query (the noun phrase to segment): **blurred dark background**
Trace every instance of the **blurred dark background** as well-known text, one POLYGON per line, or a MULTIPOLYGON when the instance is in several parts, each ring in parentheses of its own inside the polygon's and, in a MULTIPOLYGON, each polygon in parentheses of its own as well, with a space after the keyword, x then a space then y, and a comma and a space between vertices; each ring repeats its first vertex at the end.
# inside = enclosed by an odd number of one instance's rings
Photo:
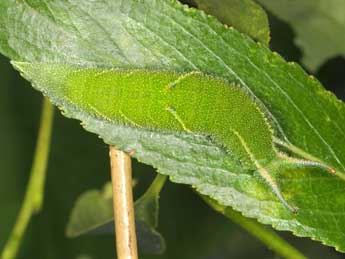
MULTIPOLYGON (((71 209, 76 199, 82 192, 91 188, 101 188, 106 181, 110 180, 109 171, 108 148, 98 137, 83 130, 77 121, 66 119, 56 112, 43 211, 33 219, 25 236, 20 252, 19 258, 55 259, 106 259, 115 258, 113 235, 88 235, 73 239, 65 238, 65 229, 71 209)), ((186 186, 168 183, 161 194, 161 202, 159 230, 166 239, 167 247, 166 253, 160 256, 142 256, 141 258, 173 259, 177 258, 188 259, 259 258, 278 258, 275 254, 239 227, 213 211, 192 191, 186 186)), ((9 235, 25 192, 37 135, 42 97, 14 71, 6 58, 0 56, 0 146, 0 251, 9 235)), ((271 48, 279 52, 288 60, 299 61, 302 52, 293 44, 294 34, 290 27, 270 14, 272 35, 271 48)), ((334 57, 323 65, 315 75, 326 88, 336 93, 339 98, 345 98, 345 59, 340 57, 334 57)), ((294 237, 289 233, 279 233, 310 258, 345 258, 345 256, 330 248, 308 239, 294 237)), ((151 167, 133 161, 135 177, 140 181, 135 191, 136 198, 143 193, 156 173, 151 167)))

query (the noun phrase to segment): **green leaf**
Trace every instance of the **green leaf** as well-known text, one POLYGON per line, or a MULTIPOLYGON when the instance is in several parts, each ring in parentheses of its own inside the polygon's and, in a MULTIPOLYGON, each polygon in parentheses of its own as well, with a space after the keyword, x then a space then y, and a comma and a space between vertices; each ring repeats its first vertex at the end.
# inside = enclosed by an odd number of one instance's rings
MULTIPOLYGON (((0 1, 0 50, 13 59, 35 62, 55 62, 105 67, 144 68, 184 71, 198 70, 231 81, 236 81, 253 96, 265 113, 279 138, 289 144, 288 148, 298 148, 338 169, 344 169, 345 159, 345 144, 341 141, 345 135, 345 109, 343 104, 323 89, 319 82, 308 76, 298 65, 286 62, 278 55, 233 29, 227 29, 215 19, 200 12, 180 5, 174 1, 148 0, 144 2, 131 0, 125 1, 51 1, 19 2, 11 0, 0 1)), ((249 217, 253 217, 280 230, 289 230, 300 236, 308 236, 345 252, 345 214, 340 209, 345 201, 344 184, 338 178, 317 170, 292 170, 281 172, 278 182, 283 194, 300 209, 298 215, 291 215, 276 199, 269 189, 252 174, 239 169, 222 149, 217 147, 205 137, 152 132, 120 125, 114 132, 112 123, 91 120, 86 122, 90 131, 101 130, 100 134, 112 132, 107 141, 126 151, 135 150, 136 158, 159 169, 162 173, 170 175, 172 180, 193 185, 199 190, 203 189, 205 194, 217 199, 227 199, 226 205, 231 206, 249 217)))
POLYGON ((161 234, 157 232, 158 223, 159 205, 159 198, 160 192, 164 185, 166 180, 166 176, 158 174, 155 179, 148 189, 135 203, 136 232, 140 234, 137 235, 139 246, 146 250, 148 253, 155 254, 160 254, 164 253, 166 247, 164 238, 161 234))
POLYGON ((268 45, 270 40, 270 32, 268 18, 266 13, 261 6, 256 3, 252 0, 194 0, 197 4, 198 8, 203 10, 207 13, 215 16, 223 23, 232 26, 241 32, 245 33, 249 35, 253 38, 261 42, 266 45, 268 45))
POLYGON ((136 218, 142 221, 147 223, 151 229, 157 228, 158 224, 159 201, 160 192, 166 181, 166 176, 157 174, 156 178, 149 188, 135 203, 135 208, 136 218))
MULTIPOLYGON (((73 238, 88 233, 95 233, 114 232, 113 217, 112 189, 111 182, 107 182, 104 186, 102 191, 96 190, 90 190, 81 194, 76 202, 71 214, 66 230, 66 236, 73 238)), ((135 204, 136 224, 136 228, 139 250, 144 253, 155 254, 160 254, 164 252, 165 248, 165 243, 164 239, 156 229, 158 221, 158 203, 159 193, 155 195, 148 195, 147 191, 135 204), (147 201, 155 198, 157 206, 150 206, 147 201), (155 214, 154 223, 151 219, 144 216, 151 213, 155 214), (145 198, 145 195, 150 196, 149 200, 145 198)))
MULTIPOLYGON (((15 66, 26 79, 33 82, 34 87, 50 97, 54 103, 62 109, 65 116, 81 120, 85 128, 100 135, 108 144, 117 145, 111 139, 112 134, 119 125, 142 130, 147 130, 161 134, 166 132, 178 135, 186 132, 194 136, 204 136, 210 142, 222 149, 230 160, 240 162, 236 170, 248 173, 255 172, 265 181, 285 207, 292 211, 296 210, 285 199, 281 193, 275 178, 280 172, 293 168, 311 166, 329 169, 317 159, 310 161, 289 157, 273 147, 273 133, 267 124, 263 115, 250 97, 238 87, 230 85, 225 82, 195 72, 183 74, 159 71, 155 72, 136 70, 108 70, 91 68, 87 69, 74 66, 54 64, 15 62, 15 66), (109 123, 109 128, 103 130, 104 122, 109 123), (137 107, 145 107, 144 112, 137 107)), ((203 185, 197 186, 199 192, 208 194, 222 204, 226 204, 230 200, 223 196, 212 196, 209 192, 208 186, 203 185)), ((303 151, 290 146, 277 138, 275 142, 306 158, 312 157, 303 151)), ((226 174, 220 173, 216 178, 207 181, 211 184, 228 181, 226 174)), ((155 199, 150 202, 142 202, 143 206, 155 208, 155 199)), ((152 216, 146 213, 142 213, 149 223, 152 216)), ((204 175, 197 175, 198 180, 206 180, 204 175)), ((261 205, 267 210, 272 209, 270 205, 261 205)), ((255 191, 257 198, 261 190, 258 187, 255 191)), ((306 208, 299 206, 299 215, 306 208)), ((293 215, 286 210, 284 216, 293 215)), ((342 172, 336 172, 340 176, 344 177, 342 172)))
POLYGON ((66 235, 72 238, 77 237, 88 232, 97 228, 107 223, 112 222, 113 218, 112 195, 112 187, 110 182, 106 184, 101 192, 98 190, 90 190, 85 192, 80 195, 73 208, 70 217, 66 230, 66 235))
POLYGON ((325 1, 305 0, 301 1, 281 0, 257 0, 266 8, 281 19, 290 24, 296 33, 296 43, 303 51, 303 57, 302 62, 308 69, 315 72, 323 63, 329 59, 339 55, 345 57, 345 17, 344 13, 345 7, 345 1, 341 0, 329 0, 325 1))
MULTIPOLYGON (((187 133, 206 137, 214 144, 224 149, 233 161, 239 161, 242 171, 255 172, 265 181, 285 207, 294 213, 296 209, 287 202, 281 193, 275 179, 276 175, 281 171, 291 168, 311 166, 327 170, 344 177, 344 175, 310 155, 292 148, 290 150, 311 160, 302 160, 291 157, 275 149, 274 142, 285 147, 289 147, 287 143, 273 138, 273 133, 262 112, 252 99, 240 87, 215 78, 210 77, 199 72, 194 72, 178 74, 173 72, 153 71, 85 68, 61 64, 13 62, 14 66, 19 70, 26 79, 32 82, 35 88, 51 98, 54 104, 61 108, 65 116, 78 119, 85 123, 88 117, 104 120, 114 125, 114 131, 117 125, 126 126, 160 132, 166 132, 187 133), (144 111, 137 108, 144 107, 144 111)), ((94 132, 104 139, 109 138, 110 132, 101 133, 98 127, 94 132)), ((152 202, 142 204, 146 206, 156 207, 154 199, 152 202)), ((228 201, 220 199, 222 205, 228 201)), ((111 146, 117 143, 106 142, 111 146)))

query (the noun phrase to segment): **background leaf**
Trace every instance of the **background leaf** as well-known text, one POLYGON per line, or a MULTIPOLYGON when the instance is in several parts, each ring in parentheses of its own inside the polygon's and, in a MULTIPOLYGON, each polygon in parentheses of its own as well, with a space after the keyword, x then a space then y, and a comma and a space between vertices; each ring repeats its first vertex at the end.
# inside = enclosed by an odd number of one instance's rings
MULTIPOLYGON (((79 196, 72 211, 66 230, 67 236, 72 237, 76 237, 90 232, 96 234, 102 234, 106 233, 114 235, 113 213, 112 190, 111 182, 109 182, 104 185, 102 192, 95 190, 89 190, 79 196)), ((156 207, 141 205, 143 203, 140 200, 136 202, 136 207, 141 206, 140 210, 136 209, 136 228, 139 250, 141 253, 156 254, 160 254, 164 252, 165 246, 165 242, 162 236, 154 228, 158 226, 156 221, 154 226, 151 220, 142 216, 142 213, 153 213, 158 215, 158 206, 156 207)))
MULTIPOLYGON (((7 0, 0 3, 0 25, 1 50, 14 59, 37 61, 76 63, 87 65, 159 68, 182 70, 198 69, 204 72, 240 82, 254 93, 274 115, 269 118, 278 120, 279 124, 275 124, 280 135, 288 137, 289 141, 318 157, 322 157, 329 163, 341 168, 344 161, 344 145, 338 140, 342 138, 344 116, 343 107, 334 97, 326 94, 315 80, 308 78, 302 70, 295 65, 285 63, 280 57, 257 45, 247 38, 233 30, 227 30, 214 19, 188 9, 169 1, 121 2, 97 2, 90 3, 54 1, 45 4, 39 1, 22 3, 17 3, 7 0), (304 100, 314 100, 314 106, 310 106, 304 100)), ((273 224, 276 228, 293 230, 296 234, 311 236, 328 244, 340 247, 344 240, 343 231, 339 222, 344 222, 344 212, 339 212, 344 200, 343 183, 338 180, 323 173, 302 171, 284 172, 281 176, 279 184, 283 186, 283 192, 290 195, 293 202, 305 208, 305 213, 293 218, 283 211, 263 208, 262 202, 273 199, 269 191, 248 174, 238 171, 228 174, 230 189, 212 185, 207 182, 202 183, 212 195, 230 197, 229 204, 246 212, 248 216, 259 217, 262 222, 273 224), (260 196, 260 202, 252 197, 260 196)), ((176 160, 179 165, 179 173, 172 176, 174 180, 194 184, 198 175, 209 175, 225 169, 218 166, 229 168, 225 172, 232 171, 231 164, 222 151, 212 146, 204 139, 151 134, 125 128, 118 128, 117 135, 111 136, 111 142, 117 143, 123 149, 136 149, 138 158, 159 168, 164 173, 176 173, 176 160), (188 156, 181 153, 181 147, 190 152, 188 156), (187 163, 190 161, 198 161, 197 165, 187 163), (183 154, 185 160, 179 159, 183 154)))
POLYGON ((303 57, 302 62, 308 69, 315 72, 325 61, 336 56, 340 56, 345 57, 345 46, 343 43, 345 40, 345 17, 344 13, 345 7, 345 1, 341 0, 306 0, 300 1, 292 0, 256 0, 274 14, 291 25, 296 34, 296 44, 303 50, 303 57))
POLYGON ((195 0, 199 9, 203 10, 207 13, 213 15, 219 19, 223 23, 232 26, 241 32, 249 35, 253 38, 261 42, 266 45, 268 45, 270 40, 270 32, 268 18, 263 8, 252 0, 228 0, 224 1, 220 0, 195 0))
POLYGON ((71 212, 70 218, 66 230, 66 235, 71 238, 76 237, 89 232, 98 228, 112 221, 113 219, 112 194, 112 189, 111 182, 107 182, 104 187, 102 191, 96 190, 89 190, 81 194, 78 198, 71 212))

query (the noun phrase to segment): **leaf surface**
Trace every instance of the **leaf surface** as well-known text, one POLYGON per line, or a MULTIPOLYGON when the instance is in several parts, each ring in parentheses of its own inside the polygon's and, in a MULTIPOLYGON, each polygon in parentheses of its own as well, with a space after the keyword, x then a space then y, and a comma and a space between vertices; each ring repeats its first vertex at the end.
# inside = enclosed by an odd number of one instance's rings
MULTIPOLYGON (((10 0, 0 1, 0 51, 12 58, 23 61, 68 63, 86 66, 161 69, 180 71, 196 70, 239 83, 259 104, 280 139, 293 145, 341 171, 345 163, 345 146, 342 141, 345 135, 345 106, 331 94, 326 92, 316 80, 308 76, 298 65, 285 62, 280 56, 233 29, 227 29, 215 19, 201 12, 182 6, 175 1, 149 0, 144 2, 131 0, 125 1, 36 1, 21 2, 10 0)), ((83 119, 89 130, 104 135, 111 133, 105 141, 126 151, 135 150, 138 159, 159 169, 160 173, 169 174, 174 181, 193 185, 200 191, 218 200, 227 200, 226 205, 241 211, 245 216, 258 218, 261 222, 273 225, 276 229, 293 231, 296 235, 309 236, 345 252, 345 213, 342 209, 345 200, 344 183, 338 178, 317 170, 293 170, 281 172, 278 182, 284 195, 301 209, 296 217, 284 209, 269 189, 252 174, 240 170, 223 150, 212 144, 205 137, 152 132, 120 125, 114 131, 114 125, 85 115, 83 119)))
POLYGON ((258 0, 263 6, 283 20, 291 25, 296 34, 296 43, 303 51, 303 57, 302 62, 307 68, 314 72, 326 61, 339 55, 345 57, 345 45, 343 44, 345 40, 345 17, 344 13, 345 7, 345 1, 341 0, 305 0, 301 1, 279 0, 258 0))

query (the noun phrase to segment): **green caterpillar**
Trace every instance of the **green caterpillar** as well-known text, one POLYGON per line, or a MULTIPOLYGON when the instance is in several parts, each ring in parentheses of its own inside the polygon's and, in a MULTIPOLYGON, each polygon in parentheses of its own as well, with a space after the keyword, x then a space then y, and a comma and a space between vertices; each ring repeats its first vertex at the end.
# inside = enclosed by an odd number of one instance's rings
MULTIPOLYGON (((163 71, 152 71, 136 70, 132 71, 113 69, 83 68, 74 66, 57 64, 37 64, 14 62, 14 66, 22 73, 24 77, 33 82, 34 86, 52 99, 55 104, 63 107, 65 102, 73 105, 78 109, 111 122, 161 131, 187 132, 207 136, 216 144, 222 147, 236 157, 242 164, 259 173, 285 207, 294 213, 298 211, 285 200, 275 180, 275 176, 282 166, 311 166, 324 168, 330 172, 335 173, 334 169, 309 156, 307 160, 292 158, 277 150, 275 144, 289 148, 289 145, 275 138, 274 133, 261 110, 251 96, 244 92, 241 87, 219 79, 204 75, 199 72, 179 73, 163 71)), ((293 146, 290 150, 301 156, 304 152, 293 146)))

